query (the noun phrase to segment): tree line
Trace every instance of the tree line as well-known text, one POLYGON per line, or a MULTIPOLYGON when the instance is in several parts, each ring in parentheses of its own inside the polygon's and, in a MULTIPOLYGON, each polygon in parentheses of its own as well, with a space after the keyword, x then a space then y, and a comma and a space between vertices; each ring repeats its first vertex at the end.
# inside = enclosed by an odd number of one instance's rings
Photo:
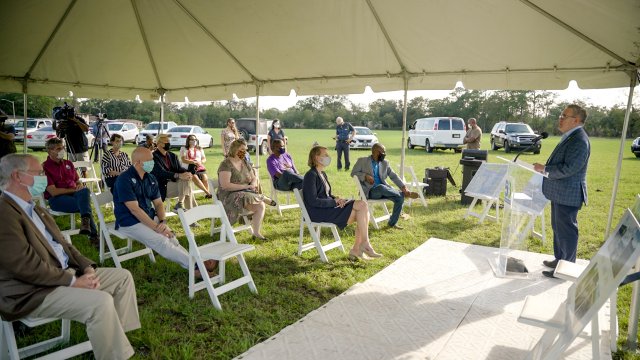
MULTIPOLYGON (((407 110, 407 126, 417 118, 435 116, 447 116, 460 117, 466 120, 472 117, 476 118, 484 133, 489 132, 495 123, 501 121, 528 123, 535 131, 558 135, 557 118, 568 103, 557 101, 557 95, 547 91, 489 91, 467 90, 459 88, 454 90, 445 98, 431 100, 419 97, 409 100, 407 110)), ((368 126, 373 129, 402 129, 403 100, 375 100, 367 106, 352 103, 345 95, 331 96, 314 96, 300 100, 286 111, 274 108, 261 110, 261 118, 271 119, 279 118, 285 128, 330 128, 335 126, 335 117, 340 116, 354 125, 368 126)), ((160 120, 160 108, 158 102, 97 99, 82 100, 41 96, 28 96, 28 115, 33 118, 50 117, 53 106, 59 106, 65 101, 75 106, 78 112, 88 114, 106 113, 109 119, 136 119, 146 123, 160 120)), ((256 117, 255 105, 243 100, 217 101, 204 105, 189 104, 185 105, 165 104, 165 120, 183 124, 191 124, 211 128, 223 128, 228 118, 256 117)), ((626 108, 615 106, 609 108, 580 103, 587 111, 589 115, 585 128, 591 136, 610 137, 620 137, 626 108)), ((633 107, 627 137, 640 136, 640 115, 638 108, 633 107)), ((22 117, 23 94, 0 94, 0 99, 14 101, 16 116, 22 117)), ((10 101, 0 101, 0 108, 11 116, 13 110, 10 101)))

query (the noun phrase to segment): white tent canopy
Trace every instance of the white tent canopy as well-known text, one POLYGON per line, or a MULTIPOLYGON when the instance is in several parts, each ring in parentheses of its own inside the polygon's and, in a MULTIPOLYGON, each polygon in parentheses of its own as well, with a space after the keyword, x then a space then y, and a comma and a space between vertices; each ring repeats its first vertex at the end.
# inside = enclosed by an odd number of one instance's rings
POLYGON ((167 101, 230 99, 234 93, 241 98, 255 96, 258 85, 261 95, 289 95, 291 88, 299 95, 361 93, 368 84, 374 91, 404 90, 404 77, 409 78, 408 89, 452 89, 458 80, 468 89, 565 89, 572 79, 582 88, 606 88, 629 86, 629 73, 637 69, 639 50, 640 3, 636 0, 534 0, 437 0, 433 1, 343 0, 306 1, 302 0, 235 1, 187 0, 119 0, 97 1, 55 0, 3 0, 0 4, 4 24, 0 30, 0 92, 24 92, 24 84, 29 94, 67 96, 71 90, 76 97, 133 99, 137 94, 143 99, 156 99, 164 91, 167 101))

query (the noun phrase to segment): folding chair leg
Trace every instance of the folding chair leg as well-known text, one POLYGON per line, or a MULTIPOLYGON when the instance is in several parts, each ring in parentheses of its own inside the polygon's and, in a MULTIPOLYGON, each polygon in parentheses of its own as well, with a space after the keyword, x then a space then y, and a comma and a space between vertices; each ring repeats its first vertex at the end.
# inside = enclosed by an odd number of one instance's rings
POLYGON ((301 256, 303 251, 303 244, 304 226, 304 222, 301 216, 300 222, 299 241, 298 252, 298 256, 301 256))
POLYGON ((378 230, 379 228, 377 221, 374 214, 373 208, 374 207, 370 205, 369 207, 370 221, 371 222, 373 223, 374 227, 374 228, 378 230))
POLYGON ((256 287, 245 260, 243 255, 241 254, 236 256, 237 259, 243 273, 244 277, 247 277, 249 281, 247 284, 249 288, 252 293, 257 294, 257 287, 256 287))
POLYGON ((2 328, 2 335, 3 337, 1 345, 3 345, 3 354, 2 360, 3 359, 7 358, 11 360, 18 360, 20 359, 18 351, 17 344, 15 340, 15 332, 14 334, 12 323, 3 321, 1 326, 2 328), (7 347, 4 347, 5 343, 7 347))
POLYGON ((424 196, 423 191, 420 191, 422 190, 418 188, 416 192, 419 194, 419 198, 420 198, 422 204, 425 208, 428 207, 427 202, 424 196))
POLYGON ((320 240, 321 231, 321 227, 319 226, 318 225, 316 229, 310 229, 311 235, 322 262, 328 263, 329 261, 325 253, 320 240))
POLYGON ((599 312, 596 312, 591 322, 591 327, 592 349, 592 359, 599 360, 600 350, 600 342, 599 319, 599 312))

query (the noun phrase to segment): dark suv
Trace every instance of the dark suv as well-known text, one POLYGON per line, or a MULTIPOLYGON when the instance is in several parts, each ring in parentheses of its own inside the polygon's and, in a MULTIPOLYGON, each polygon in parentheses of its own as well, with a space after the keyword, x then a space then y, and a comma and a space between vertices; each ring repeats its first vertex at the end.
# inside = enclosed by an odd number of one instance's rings
POLYGON ((633 142, 631 146, 631 150, 635 155, 636 157, 640 158, 640 136, 633 141, 633 142))
MULTIPOLYGON (((492 150, 497 150, 503 146, 507 154, 513 150, 520 150, 530 147, 533 143, 533 139, 537 136, 531 128, 527 124, 521 123, 517 123, 498 122, 494 126, 491 132, 491 146, 492 150)), ((535 154, 540 154, 541 143, 539 142, 529 149, 531 151, 535 154)))

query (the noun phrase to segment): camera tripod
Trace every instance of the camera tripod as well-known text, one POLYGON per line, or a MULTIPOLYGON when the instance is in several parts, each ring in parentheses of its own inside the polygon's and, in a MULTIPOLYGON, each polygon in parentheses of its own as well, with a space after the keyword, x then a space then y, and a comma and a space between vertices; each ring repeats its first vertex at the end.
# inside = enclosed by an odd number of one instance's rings
POLYGON ((102 154, 106 149, 106 143, 103 142, 103 136, 109 137, 108 129, 106 127, 104 123, 104 118, 99 115, 96 126, 96 134, 94 134, 94 140, 92 145, 90 154, 89 159, 93 158, 93 162, 96 163, 102 158, 102 154))

